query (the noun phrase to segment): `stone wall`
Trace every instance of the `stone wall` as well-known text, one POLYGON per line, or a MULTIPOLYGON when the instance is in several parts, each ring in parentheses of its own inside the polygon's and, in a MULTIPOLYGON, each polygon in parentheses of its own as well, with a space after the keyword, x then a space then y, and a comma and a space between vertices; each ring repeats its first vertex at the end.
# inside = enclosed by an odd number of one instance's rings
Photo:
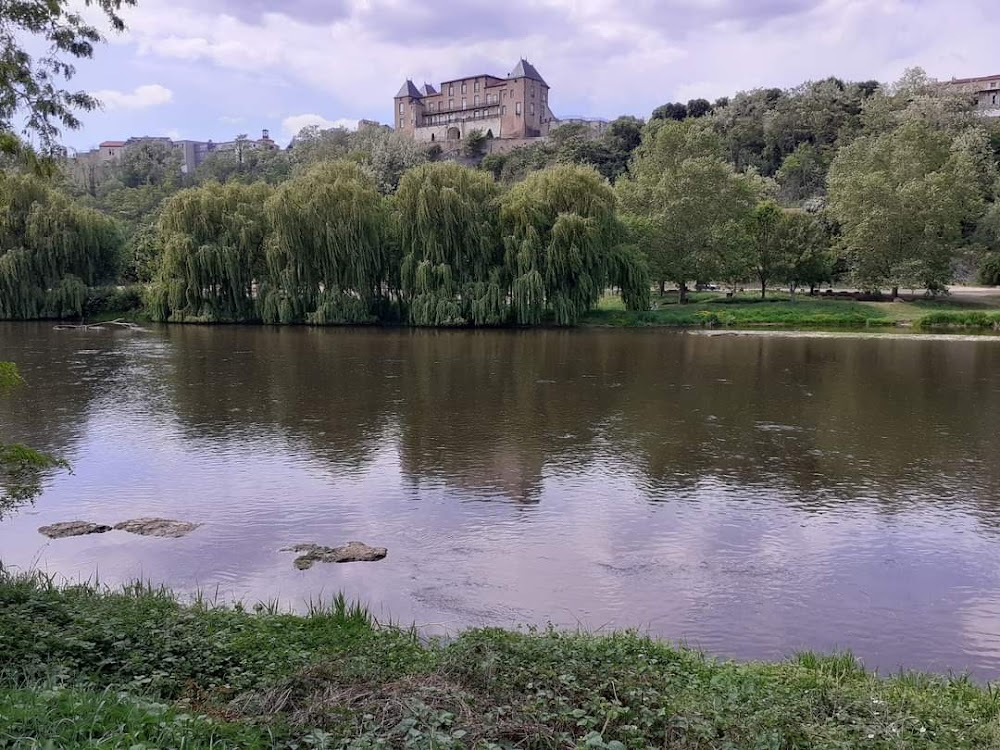
POLYGON ((412 134, 415 140, 420 143, 440 143, 442 147, 451 142, 463 142, 469 133, 475 130, 480 130, 485 134, 492 132, 493 138, 502 138, 501 118, 480 118, 460 121, 440 125, 420 127, 415 129, 412 134))

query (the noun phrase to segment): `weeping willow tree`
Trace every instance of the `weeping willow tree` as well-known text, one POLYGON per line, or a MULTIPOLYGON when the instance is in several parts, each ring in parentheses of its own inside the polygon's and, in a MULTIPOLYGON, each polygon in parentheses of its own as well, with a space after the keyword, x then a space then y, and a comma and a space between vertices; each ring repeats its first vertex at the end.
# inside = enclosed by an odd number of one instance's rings
POLYGON ((273 233, 267 251, 268 281, 260 290, 261 314, 264 322, 279 323, 306 322, 318 324, 375 322, 388 308, 387 301, 393 285, 389 270, 395 265, 386 200, 379 192, 372 174, 354 162, 338 161, 319 165, 308 173, 283 185, 267 203, 267 213, 273 233))
POLYGON ((21 319, 82 316, 88 287, 114 280, 121 260, 122 237, 114 221, 95 211, 81 207, 65 196, 56 192, 35 176, 0 173, 0 319, 21 319))
POLYGON ((504 267, 511 282, 514 321, 523 325, 537 324, 550 312, 558 325, 573 325, 596 304, 605 289, 613 286, 620 287, 627 309, 646 309, 649 304, 650 286, 644 262, 634 248, 625 243, 626 234, 616 215, 613 191, 594 169, 572 166, 557 166, 533 174, 502 197, 501 218, 505 247, 504 267))
POLYGON ((168 200, 163 208, 159 225, 159 240, 163 248, 154 282, 149 288, 147 300, 151 315, 157 320, 250 321, 259 319, 255 291, 266 272, 265 243, 268 236, 268 224, 264 208, 272 189, 262 183, 247 185, 210 183, 201 187, 180 192, 168 200))
POLYGON ((402 178, 394 199, 402 260, 400 268, 401 289, 411 323, 424 326, 473 325, 487 326, 500 325, 509 320, 509 280, 503 267, 503 253, 497 223, 499 190, 490 174, 469 169, 454 163, 432 163, 410 169, 402 178))

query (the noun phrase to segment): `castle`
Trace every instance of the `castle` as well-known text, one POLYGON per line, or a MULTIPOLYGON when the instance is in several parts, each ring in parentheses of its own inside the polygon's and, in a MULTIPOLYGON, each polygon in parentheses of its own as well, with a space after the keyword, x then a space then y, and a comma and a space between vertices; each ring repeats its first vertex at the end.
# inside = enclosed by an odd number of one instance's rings
POLYGON ((555 119, 549 107, 549 86, 538 72, 527 60, 521 59, 506 78, 483 74, 442 82, 439 91, 429 84, 418 87, 410 80, 406 81, 394 99, 394 128, 421 142, 460 141, 476 129, 492 139, 520 139, 546 136, 555 119))

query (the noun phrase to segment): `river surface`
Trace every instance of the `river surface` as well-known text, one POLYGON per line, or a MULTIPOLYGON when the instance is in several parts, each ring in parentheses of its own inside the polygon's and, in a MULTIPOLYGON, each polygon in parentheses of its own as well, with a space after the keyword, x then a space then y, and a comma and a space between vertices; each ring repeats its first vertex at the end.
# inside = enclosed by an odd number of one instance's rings
POLYGON ((36 502, 0 520, 0 559, 10 566, 112 584, 139 577, 221 601, 272 602, 299 609, 342 592, 366 602, 378 617, 449 634, 471 625, 555 625, 595 630, 632 627, 726 657, 776 659, 801 651, 851 649, 871 668, 970 671, 979 679, 1000 678, 1000 339, 721 337, 662 331, 441 332, 231 327, 170 327, 144 333, 56 331, 48 324, 2 324, 0 359, 17 361, 28 385, 0 401, 0 435, 50 450, 71 461, 74 473, 53 476, 36 502), (152 539, 120 533, 50 542, 36 532, 40 525, 78 519, 110 524, 147 515, 204 523, 184 539, 152 539), (295 568, 285 547, 305 541, 334 546, 354 539, 390 549, 384 562, 295 568))

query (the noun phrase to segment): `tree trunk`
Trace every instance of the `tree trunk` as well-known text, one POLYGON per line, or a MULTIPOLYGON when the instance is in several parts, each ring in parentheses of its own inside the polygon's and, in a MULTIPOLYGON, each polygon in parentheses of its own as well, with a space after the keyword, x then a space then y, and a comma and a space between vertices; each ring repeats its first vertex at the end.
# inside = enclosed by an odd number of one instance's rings
POLYGON ((659 285, 659 294, 661 298, 665 295, 665 291, 666 281, 664 280, 660 280, 659 285))
POLYGON ((765 299, 766 297, 766 280, 762 279, 761 280, 761 299, 765 299))
POLYGON ((817 290, 816 284, 815 283, 811 283, 810 286, 809 296, 816 296, 817 290))
POLYGON ((688 291, 686 283, 681 282, 678 286, 678 298, 679 304, 685 304, 687 301, 687 293, 688 291))
POLYGON ((789 287, 790 302, 795 303, 795 293, 796 287, 795 283, 791 283, 789 287))
POLYGON ((891 292, 891 296, 894 301, 899 295, 899 289, 898 285, 892 287, 891 292))

